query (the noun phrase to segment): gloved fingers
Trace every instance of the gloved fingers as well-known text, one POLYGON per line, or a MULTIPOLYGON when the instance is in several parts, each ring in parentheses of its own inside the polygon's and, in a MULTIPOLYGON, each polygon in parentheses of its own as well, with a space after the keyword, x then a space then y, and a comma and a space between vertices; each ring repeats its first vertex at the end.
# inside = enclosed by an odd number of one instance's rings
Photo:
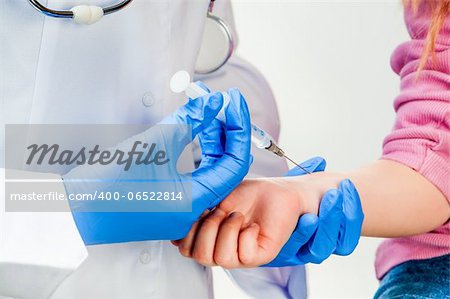
POLYGON ((197 210, 212 209, 232 191, 236 186, 231 184, 233 182, 227 179, 234 174, 233 170, 225 168, 223 169, 218 169, 218 164, 223 162, 224 157, 220 158, 213 163, 207 161, 192 173, 192 180, 194 185, 192 187, 192 198, 195 199, 192 204, 192 209, 197 210), (195 200, 197 199, 206 199, 205 201, 201 200, 201 201, 195 200))
POLYGON ((218 158, 222 156, 224 152, 225 141, 225 131, 222 124, 218 119, 214 119, 209 126, 204 129, 199 135, 199 140, 201 148, 203 158, 207 157, 218 158))
POLYGON ((316 215, 312 214, 304 214, 299 218, 298 223, 296 228, 289 239, 285 244, 275 259, 263 267, 274 267, 287 266, 289 261, 289 265, 296 264, 303 264, 300 260, 296 259, 296 255, 299 250, 303 246, 308 243, 308 242, 314 234, 318 226, 318 219, 316 215))
POLYGON ((219 158, 216 158, 207 156, 203 156, 201 160, 200 164, 198 168, 207 168, 211 167, 216 163, 219 158))
POLYGON ((196 99, 190 99, 186 104, 179 108, 170 115, 162 120, 159 124, 185 125, 190 127, 192 134, 188 139, 192 140, 195 136, 209 126, 213 119, 217 116, 223 105, 223 95, 219 92, 215 92, 196 99))
POLYGON ((301 246, 307 243, 316 231, 319 225, 319 221, 317 216, 313 214, 303 214, 299 219, 297 226, 295 230, 291 236, 288 242, 292 241, 292 245, 290 249, 286 251, 287 254, 292 255, 296 254, 301 246))
POLYGON ((220 209, 216 209, 207 217, 203 220, 196 236, 194 244, 193 243, 192 257, 199 263, 206 266, 215 266, 214 257, 214 250, 217 237, 220 225, 227 215, 224 211, 220 209))
POLYGON ((193 100, 191 100, 186 104, 182 108, 185 113, 181 113, 176 116, 181 120, 180 124, 186 124, 191 125, 192 133, 192 139, 196 136, 207 127, 208 127, 215 118, 221 109, 223 105, 223 95, 218 92, 193 100))
MULTIPOLYGON (((203 187, 204 196, 211 199, 207 208, 211 209, 217 206, 225 197, 231 193, 244 178, 248 171, 253 161, 253 156, 250 155, 247 168, 245 165, 241 165, 239 170, 235 165, 235 160, 231 157, 225 155, 220 158, 206 158, 205 162, 202 161, 201 166, 191 175, 194 181, 203 187)), ((192 198, 199 198, 199 194, 195 192, 192 198)), ((198 190, 194 188, 193 192, 198 190)), ((193 205, 197 204, 195 201, 193 205)))
POLYGON ((320 263, 331 255, 336 249, 341 224, 344 216, 342 211, 343 199, 342 194, 339 190, 333 189, 325 193, 321 201, 319 209, 319 216, 318 214, 319 222, 318 227, 314 236, 308 243, 307 250, 309 252, 300 251, 300 255, 304 254, 303 258, 307 258, 311 263, 320 263))
POLYGON ((159 123, 162 137, 164 138, 165 144, 168 149, 166 151, 169 157, 172 161, 176 161, 181 153, 188 144, 192 142, 196 135, 208 127, 215 118, 221 109, 223 104, 223 97, 221 93, 213 93, 194 100, 190 100, 183 106, 179 108, 169 116, 165 118, 159 123), (164 125, 176 125, 174 126, 166 126, 164 125))
MULTIPOLYGON (((300 166, 307 170, 311 173, 324 171, 326 167, 326 160, 321 157, 315 157, 301 163, 300 166)), ((296 166, 290 170, 289 171, 285 176, 297 176, 306 174, 306 172, 301 168, 297 166, 296 166)))
POLYGON ((244 216, 238 212, 234 212, 229 214, 225 220, 221 223, 216 241, 214 253, 214 260, 216 264, 224 268, 235 268, 240 266, 240 261, 238 255, 238 242, 240 230, 242 225, 244 221, 244 216))
POLYGON ((225 112, 226 119, 225 130, 225 134, 226 138, 224 155, 216 161, 216 163, 210 167, 202 167, 196 170, 192 175, 193 181, 204 187, 200 192, 204 192, 204 194, 193 194, 194 198, 207 195, 211 200, 210 207, 215 206, 239 184, 248 172, 252 159, 250 153, 251 134, 250 125, 250 114, 246 102, 238 90, 232 89, 230 92, 230 102, 225 112))
POLYGON ((351 254, 354 250, 359 242, 364 216, 359 195, 354 185, 350 180, 346 179, 339 184, 339 189, 343 195, 343 209, 345 217, 344 225, 341 226, 341 232, 337 248, 335 253, 343 256, 351 254))
POLYGON ((246 101, 238 89, 231 89, 227 92, 230 97, 230 101, 225 110, 226 124, 226 138, 225 153, 237 161, 241 161, 246 167, 250 158, 251 126, 250 115, 246 101))
POLYGON ((295 256, 299 249, 308 242, 315 232, 318 227, 318 219, 316 215, 312 214, 305 214, 300 217, 296 228, 287 243, 285 244, 280 253, 286 256, 295 256))

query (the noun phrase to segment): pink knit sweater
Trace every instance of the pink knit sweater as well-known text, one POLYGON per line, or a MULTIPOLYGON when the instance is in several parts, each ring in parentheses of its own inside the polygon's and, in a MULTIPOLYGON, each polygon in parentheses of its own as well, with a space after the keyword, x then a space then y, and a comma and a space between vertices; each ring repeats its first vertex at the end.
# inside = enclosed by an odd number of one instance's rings
MULTIPOLYGON (((382 158, 400 162, 416 170, 431 182, 450 200, 450 90, 450 17, 447 18, 437 40, 435 61, 430 60, 420 75, 416 80, 416 72, 425 43, 430 17, 426 12, 425 7, 421 7, 418 14, 414 14, 409 8, 405 10, 405 19, 408 30, 412 39, 399 46, 392 55, 391 62, 392 68, 401 78, 401 92, 394 102, 394 106, 397 116, 393 131, 385 138, 382 158)), ((380 278, 393 267, 405 261, 432 258, 450 253, 450 221, 440 227, 428 233, 411 237, 397 238, 386 240, 378 249, 376 259, 376 267, 377 277, 380 278)))

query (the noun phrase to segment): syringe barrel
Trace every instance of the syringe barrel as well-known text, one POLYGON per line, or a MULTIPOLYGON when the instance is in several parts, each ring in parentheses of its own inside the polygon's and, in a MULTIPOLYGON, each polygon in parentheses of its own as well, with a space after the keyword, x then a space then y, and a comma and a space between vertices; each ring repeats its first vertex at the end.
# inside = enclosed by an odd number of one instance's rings
MULTIPOLYGON (((267 149, 272 146, 273 142, 272 140, 273 138, 263 130, 257 126, 251 123, 251 128, 252 142, 259 148, 263 149, 267 149)), ((208 94, 208 92, 198 85, 193 82, 185 89, 185 94, 189 97, 194 99, 208 94)), ((224 101, 223 107, 216 118, 224 122, 226 121, 225 116, 224 110, 228 105, 230 101, 229 95, 225 92, 223 93, 224 101)))
POLYGON ((257 147, 262 149, 266 149, 270 147, 272 143, 272 139, 270 135, 267 134, 267 133, 257 126, 253 124, 251 124, 251 128, 252 132, 251 131, 252 137, 252 141, 257 147))

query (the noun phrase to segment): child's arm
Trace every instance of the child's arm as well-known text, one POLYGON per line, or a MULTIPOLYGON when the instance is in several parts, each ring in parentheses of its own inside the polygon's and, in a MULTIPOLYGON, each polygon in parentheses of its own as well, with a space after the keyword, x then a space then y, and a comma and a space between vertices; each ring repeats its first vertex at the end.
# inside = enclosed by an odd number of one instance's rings
MULTIPOLYGON (((446 222, 450 217, 450 206, 448 200, 433 184, 420 174, 404 165, 393 161, 380 160, 367 166, 345 174, 318 173, 307 177, 294 178, 298 182, 297 186, 300 197, 312 186, 322 194, 331 188, 335 188, 342 179, 349 178, 354 182, 360 195, 365 215, 362 234, 367 236, 384 237, 394 237, 415 235, 431 231, 446 222)), ((304 205, 313 204, 307 208, 307 212, 316 212, 320 197, 315 199, 309 198, 304 205)))
POLYGON ((381 160, 367 167, 362 168, 348 175, 353 179, 361 196, 366 219, 363 224, 363 235, 370 236, 395 237, 421 234, 433 230, 450 219, 450 206, 447 198, 427 179, 412 169, 394 161, 381 160))

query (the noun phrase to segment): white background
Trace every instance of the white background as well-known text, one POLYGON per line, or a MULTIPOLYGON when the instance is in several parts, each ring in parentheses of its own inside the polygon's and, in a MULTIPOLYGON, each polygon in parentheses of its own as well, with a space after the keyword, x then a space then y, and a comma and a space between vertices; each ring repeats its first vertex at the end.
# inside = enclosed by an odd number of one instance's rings
MULTIPOLYGON (((299 162, 312 156, 321 155, 328 160, 328 171, 346 171, 372 161, 380 156, 383 137, 389 132, 394 120, 393 101, 399 89, 399 79, 389 66, 390 56, 395 47, 409 38, 404 25, 401 1, 282 1, 278 0, 262 1, 250 1, 234 0, 234 9, 240 42, 238 51, 240 55, 254 64, 266 77, 270 83, 277 99, 282 123, 281 136, 281 147, 299 162)), ((375 239, 363 238, 354 254, 348 257, 332 257, 321 265, 307 266, 310 298, 371 298, 378 285, 373 266, 376 247, 380 241, 375 239)), ((220 298, 246 298, 227 279, 225 275, 218 273, 215 285, 216 295, 220 298)))

